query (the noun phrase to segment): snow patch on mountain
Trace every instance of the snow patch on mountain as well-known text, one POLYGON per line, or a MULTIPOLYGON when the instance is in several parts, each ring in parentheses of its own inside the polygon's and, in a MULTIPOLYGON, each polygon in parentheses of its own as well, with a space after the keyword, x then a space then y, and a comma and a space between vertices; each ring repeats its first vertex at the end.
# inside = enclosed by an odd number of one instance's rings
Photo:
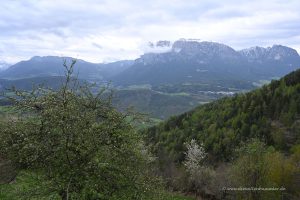
POLYGON ((274 58, 276 60, 280 60, 281 58, 280 54, 276 54, 274 58))

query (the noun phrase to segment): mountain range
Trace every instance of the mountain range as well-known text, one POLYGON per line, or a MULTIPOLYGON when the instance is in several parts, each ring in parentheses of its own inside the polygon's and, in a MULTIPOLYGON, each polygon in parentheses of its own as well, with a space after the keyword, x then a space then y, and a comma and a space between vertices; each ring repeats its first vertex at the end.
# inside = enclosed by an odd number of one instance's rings
POLYGON ((183 40, 179 40, 174 43, 168 52, 160 53, 147 53, 136 60, 132 66, 114 77, 113 80, 117 83, 122 85, 141 84, 148 84, 155 85, 164 84, 205 82, 213 80, 243 80, 254 81, 268 79, 275 77, 280 77, 300 67, 300 57, 296 50, 291 48, 279 45, 274 45, 268 48, 256 47, 237 51, 227 45, 211 42, 203 42, 183 40))
MULTIPOLYGON (((202 83, 207 83, 230 80, 230 81, 239 80, 251 82, 262 80, 268 80, 282 76, 300 67, 300 57, 296 50, 280 45, 275 45, 266 48, 260 47, 254 47, 237 51, 227 45, 211 42, 188 40, 181 39, 172 44, 168 41, 159 41, 155 44, 151 43, 149 45, 151 49, 163 48, 164 51, 159 53, 146 53, 135 60, 129 60, 121 61, 105 64, 101 63, 99 64, 87 62, 83 60, 78 60, 75 69, 75 73, 79 75, 79 78, 94 81, 112 81, 114 85, 124 85, 122 86, 148 84, 152 85, 173 84, 202 83)), ((29 60, 19 62, 0 72, 0 78, 9 79, 16 79, 51 76, 58 76, 63 75, 63 59, 69 60, 73 58, 64 58, 52 56, 41 57, 35 56, 29 60)))

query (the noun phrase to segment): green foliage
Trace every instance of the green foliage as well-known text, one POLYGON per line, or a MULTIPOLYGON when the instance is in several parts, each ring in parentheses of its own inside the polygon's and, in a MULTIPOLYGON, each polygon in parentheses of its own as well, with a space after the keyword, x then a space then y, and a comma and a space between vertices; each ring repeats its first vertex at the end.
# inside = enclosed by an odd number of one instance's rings
POLYGON ((273 145, 280 150, 286 150, 291 146, 298 143, 299 139, 298 122, 300 110, 300 69, 278 81, 274 81, 269 85, 248 93, 237 95, 233 97, 224 98, 208 104, 200 106, 193 110, 176 117, 172 117, 168 120, 154 127, 152 127, 144 131, 146 139, 149 144, 153 144, 153 150, 157 153, 163 148, 175 162, 181 162, 184 158, 184 143, 189 141, 195 139, 204 144, 206 150, 211 156, 211 161, 220 160, 226 161, 231 160, 234 148, 250 138, 258 138, 263 141, 268 145, 273 145), (273 133, 274 128, 280 135, 273 133))
MULTIPOLYGON (((128 116, 117 111, 112 105, 110 95, 103 95, 105 88, 94 94, 88 85, 81 85, 71 76, 75 60, 70 67, 65 64, 66 72, 66 78, 62 87, 58 90, 38 88, 30 92, 14 91, 17 98, 13 99, 16 107, 23 113, 2 124, 2 131, 0 137, 1 156, 12 161, 19 171, 25 169, 36 175, 40 175, 30 189, 40 185, 46 184, 47 191, 63 199, 157 199, 153 192, 160 181, 151 178, 149 167, 151 161, 147 152, 138 135, 127 120, 128 116)), ((29 194, 35 194, 29 190, 29 194)))
POLYGON ((233 165, 230 171, 231 187, 238 188, 240 187, 245 188, 256 188, 252 190, 238 191, 232 193, 236 199, 247 199, 251 200, 262 199, 281 199, 285 197, 296 199, 299 195, 299 185, 296 184, 297 179, 297 175, 299 172, 299 168, 296 160, 294 160, 296 154, 294 154, 288 158, 281 153, 273 149, 275 148, 267 148, 265 144, 256 139, 254 139, 239 149, 237 159, 233 163, 233 165), (277 188, 274 190, 254 190, 258 188, 277 188), (282 187, 282 190, 278 189, 282 187))
MULTIPOLYGON (((271 166, 269 166, 265 158, 267 150, 263 143, 258 140, 254 140, 247 145, 240 148, 238 153, 239 157, 234 163, 232 169, 232 176, 233 186, 238 187, 252 188, 257 188, 264 187, 268 186, 268 171, 271 166)), ((246 192, 245 196, 240 199, 261 199, 261 191, 251 191, 246 192)))
POLYGON ((163 200, 195 200, 195 198, 190 197, 186 197, 182 195, 176 194, 165 194, 165 197, 164 195, 163 200))
POLYGON ((42 173, 31 173, 27 171, 21 171, 16 179, 13 183, 9 184, 1 184, 0 187, 0 199, 3 200, 17 200, 21 199, 40 200, 57 200, 61 199, 59 195, 52 191, 47 188, 52 185, 46 181, 46 180, 42 173))

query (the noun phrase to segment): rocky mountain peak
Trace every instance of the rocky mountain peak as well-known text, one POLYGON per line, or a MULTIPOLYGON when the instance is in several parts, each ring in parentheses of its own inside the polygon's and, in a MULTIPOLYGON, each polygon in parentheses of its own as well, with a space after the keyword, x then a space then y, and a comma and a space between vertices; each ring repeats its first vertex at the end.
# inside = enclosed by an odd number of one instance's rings
POLYGON ((296 50, 285 46, 279 45, 273 45, 272 48, 269 49, 269 58, 275 58, 273 59, 278 60, 285 57, 285 58, 292 57, 299 57, 299 55, 296 50))
POLYGON ((257 47, 253 47, 239 51, 240 54, 246 58, 247 58, 248 61, 253 62, 257 61, 260 62, 267 60, 273 60, 278 61, 284 59, 291 58, 295 59, 299 59, 299 55, 296 50, 293 49, 285 46, 279 45, 272 45, 274 46, 265 48, 256 46, 257 47))
POLYGON ((174 43, 172 47, 173 52, 189 54, 195 54, 199 55, 200 54, 210 57, 218 56, 219 57, 237 56, 238 55, 236 51, 232 48, 226 45, 220 43, 204 41, 201 42, 197 40, 179 40, 175 42, 174 43))

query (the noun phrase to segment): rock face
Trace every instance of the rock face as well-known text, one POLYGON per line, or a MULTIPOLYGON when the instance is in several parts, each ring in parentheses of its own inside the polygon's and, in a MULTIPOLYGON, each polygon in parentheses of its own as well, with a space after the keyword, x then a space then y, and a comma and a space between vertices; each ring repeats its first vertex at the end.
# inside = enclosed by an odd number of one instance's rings
POLYGON ((225 58, 236 58, 240 56, 238 52, 237 52, 232 48, 226 45, 218 43, 212 42, 201 42, 193 41, 179 40, 174 43, 172 49, 176 52, 187 55, 191 55, 204 56, 210 59, 218 57, 225 58))
POLYGON ((162 41, 157 41, 156 44, 156 46, 161 47, 170 47, 171 46, 171 42, 166 40, 160 40, 162 41))
POLYGON ((260 47, 253 47, 248 49, 244 49, 238 52, 243 56, 250 62, 257 62, 261 63, 267 61, 283 61, 288 60, 292 61, 295 60, 299 60, 299 55, 296 50, 295 50, 291 48, 280 45, 274 45, 271 47, 266 48, 260 47))

